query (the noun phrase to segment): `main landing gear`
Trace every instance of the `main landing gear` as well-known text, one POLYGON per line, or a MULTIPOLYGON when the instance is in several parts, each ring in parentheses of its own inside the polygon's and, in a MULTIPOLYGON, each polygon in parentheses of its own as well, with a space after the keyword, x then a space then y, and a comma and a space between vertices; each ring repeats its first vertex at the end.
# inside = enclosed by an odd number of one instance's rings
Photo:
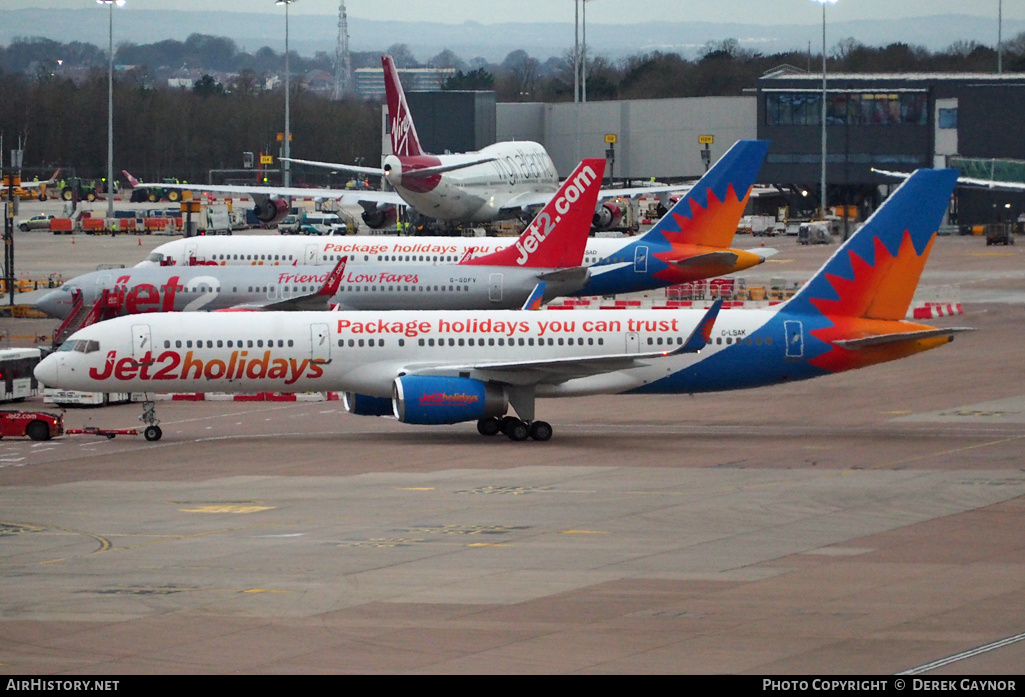
POLYGON ((536 441, 547 441, 553 436, 553 430, 550 424, 544 421, 537 421, 527 422, 512 416, 505 416, 482 419, 477 422, 477 430, 481 435, 492 436, 503 433, 512 441, 524 441, 530 438, 536 441))
POLYGON ((160 440, 162 436, 162 430, 159 426, 159 419, 157 419, 155 412, 155 403, 151 399, 151 395, 147 395, 147 400, 143 404, 143 413, 138 419, 146 424, 143 434, 146 440, 151 442, 160 440))

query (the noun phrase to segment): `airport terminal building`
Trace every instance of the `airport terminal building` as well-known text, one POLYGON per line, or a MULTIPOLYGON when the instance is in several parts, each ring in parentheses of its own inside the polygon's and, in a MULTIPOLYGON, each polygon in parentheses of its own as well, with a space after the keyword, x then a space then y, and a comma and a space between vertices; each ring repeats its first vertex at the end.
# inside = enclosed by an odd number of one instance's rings
MULTIPOLYGON (((681 180, 698 178, 706 169, 702 153, 709 139, 710 160, 715 161, 738 139, 757 138, 771 141, 760 182, 778 186, 793 216, 810 212, 818 206, 821 164, 822 75, 784 66, 765 75, 743 96, 562 103, 496 103, 490 93, 408 93, 423 143, 432 152, 473 150, 501 140, 532 140, 544 144, 560 172, 569 172, 582 157, 610 157, 609 169, 617 180, 681 180)), ((887 191, 900 181, 872 172, 873 168, 898 171, 948 165, 949 158, 1025 160, 1025 74, 827 74, 826 109, 827 151, 827 197, 830 205, 859 206, 862 217, 873 210, 887 191)), ((1014 220, 1025 211, 1025 192, 959 188, 951 223, 974 224, 1014 220)), ((781 202, 764 202, 770 213, 781 202)), ((390 150, 390 141, 383 136, 384 153, 390 150)))

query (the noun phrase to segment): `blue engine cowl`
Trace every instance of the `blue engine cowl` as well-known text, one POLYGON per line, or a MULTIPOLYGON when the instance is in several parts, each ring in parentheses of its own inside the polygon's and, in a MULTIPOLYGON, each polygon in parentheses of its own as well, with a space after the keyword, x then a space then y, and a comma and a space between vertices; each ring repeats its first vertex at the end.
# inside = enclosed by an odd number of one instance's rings
POLYGON ((343 393, 343 406, 346 412, 357 415, 374 416, 394 416, 393 404, 392 399, 385 397, 376 397, 350 392, 343 393))
POLYGON ((508 400, 503 387, 469 378, 423 376, 404 376, 396 379, 393 386, 394 412, 400 422, 415 424, 451 424, 505 415, 508 409, 508 400))

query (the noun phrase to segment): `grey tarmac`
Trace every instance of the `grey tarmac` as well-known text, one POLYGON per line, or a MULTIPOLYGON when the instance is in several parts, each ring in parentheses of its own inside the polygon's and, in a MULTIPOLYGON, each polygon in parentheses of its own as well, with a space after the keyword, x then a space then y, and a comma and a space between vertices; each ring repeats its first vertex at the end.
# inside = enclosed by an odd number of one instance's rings
MULTIPOLYGON (((345 414, 339 402, 158 402, 164 439, 71 437, 45 442, 0 440, 0 674, 257 673, 574 673, 893 674, 965 654, 924 675, 1016 675, 1025 663, 1025 640, 974 654, 973 650, 1025 632, 1025 369, 1021 355, 1023 318, 1020 245, 989 255, 982 239, 940 238, 923 284, 941 285, 958 272, 966 314, 932 322, 979 328, 937 350, 875 368, 755 391, 673 397, 617 396, 539 402, 538 411, 556 430, 548 444, 481 438, 473 426, 417 427, 345 414), (1000 300, 966 302, 973 292, 998 295, 1000 300)), ((765 243, 782 250, 763 274, 811 272, 833 250, 776 238, 765 243)), ((66 412, 68 426, 135 427, 140 404, 66 412)), ((45 333, 52 321, 0 319, 0 332, 45 333)))

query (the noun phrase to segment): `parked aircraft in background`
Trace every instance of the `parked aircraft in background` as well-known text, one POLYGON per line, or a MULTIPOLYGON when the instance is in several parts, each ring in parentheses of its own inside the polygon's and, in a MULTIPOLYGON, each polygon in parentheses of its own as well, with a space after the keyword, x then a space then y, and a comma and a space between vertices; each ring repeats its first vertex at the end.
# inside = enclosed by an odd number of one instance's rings
MULTIPOLYGON (((38 381, 56 388, 108 392, 337 390, 347 392, 346 408, 359 415, 393 415, 405 423, 440 425, 475 420, 480 434, 503 432, 515 440, 548 440, 553 429, 535 418, 535 397, 567 397, 611 393, 664 394, 742 389, 828 375, 910 356, 945 344, 965 328, 937 328, 904 320, 958 175, 952 170, 921 170, 912 175, 788 302, 767 309, 693 310, 527 312, 517 311, 346 313, 251 313, 184 315, 172 313, 114 319, 81 330, 35 368, 38 381), (507 415, 510 404, 518 416, 507 415)), ((146 407, 147 439, 160 438, 151 402, 146 407)))
POLYGON ((347 264, 343 255, 332 272, 327 266, 153 266, 91 272, 70 280, 36 301, 36 307, 51 316, 64 319, 76 313, 85 315, 101 300, 91 320, 151 312, 238 309, 287 310, 505 309, 520 308, 540 281, 545 283, 544 302, 577 291, 587 283, 588 271, 582 264, 592 214, 605 166, 603 158, 582 161, 550 201, 514 243, 488 255, 453 264, 378 262, 347 264))
MULTIPOLYGON (((765 141, 739 141, 645 234, 627 238, 589 238, 583 262, 591 267, 591 280, 577 295, 615 294, 656 288, 723 275, 755 266, 777 250, 760 247, 752 251, 729 248, 769 144, 765 141)), ((341 236, 321 239, 287 236, 232 236, 182 238, 156 247, 139 266, 168 264, 185 265, 196 263, 213 265, 256 264, 333 264, 342 256, 348 256, 351 263, 382 261, 401 263, 423 262, 456 263, 472 246, 475 255, 490 254, 513 243, 513 238, 341 236)))
MULTIPOLYGON (((554 164, 543 146, 531 141, 511 141, 495 143, 476 152, 436 155, 426 154, 421 147, 393 59, 382 55, 393 154, 386 157, 382 168, 289 158, 290 162, 366 175, 382 176, 393 187, 393 191, 275 187, 253 185, 145 184, 125 172, 134 187, 194 190, 225 194, 246 194, 254 198, 257 217, 264 223, 276 222, 288 213, 287 197, 310 197, 360 205, 364 208, 363 220, 370 228, 382 228, 395 220, 396 206, 410 206, 421 215, 447 222, 476 223, 526 217, 546 203, 558 189, 559 178, 554 164)), ((599 198, 620 198, 687 190, 687 185, 655 186, 603 190, 599 198)), ((607 202, 596 208, 593 224, 598 229, 614 228, 624 213, 617 203, 607 202)))

